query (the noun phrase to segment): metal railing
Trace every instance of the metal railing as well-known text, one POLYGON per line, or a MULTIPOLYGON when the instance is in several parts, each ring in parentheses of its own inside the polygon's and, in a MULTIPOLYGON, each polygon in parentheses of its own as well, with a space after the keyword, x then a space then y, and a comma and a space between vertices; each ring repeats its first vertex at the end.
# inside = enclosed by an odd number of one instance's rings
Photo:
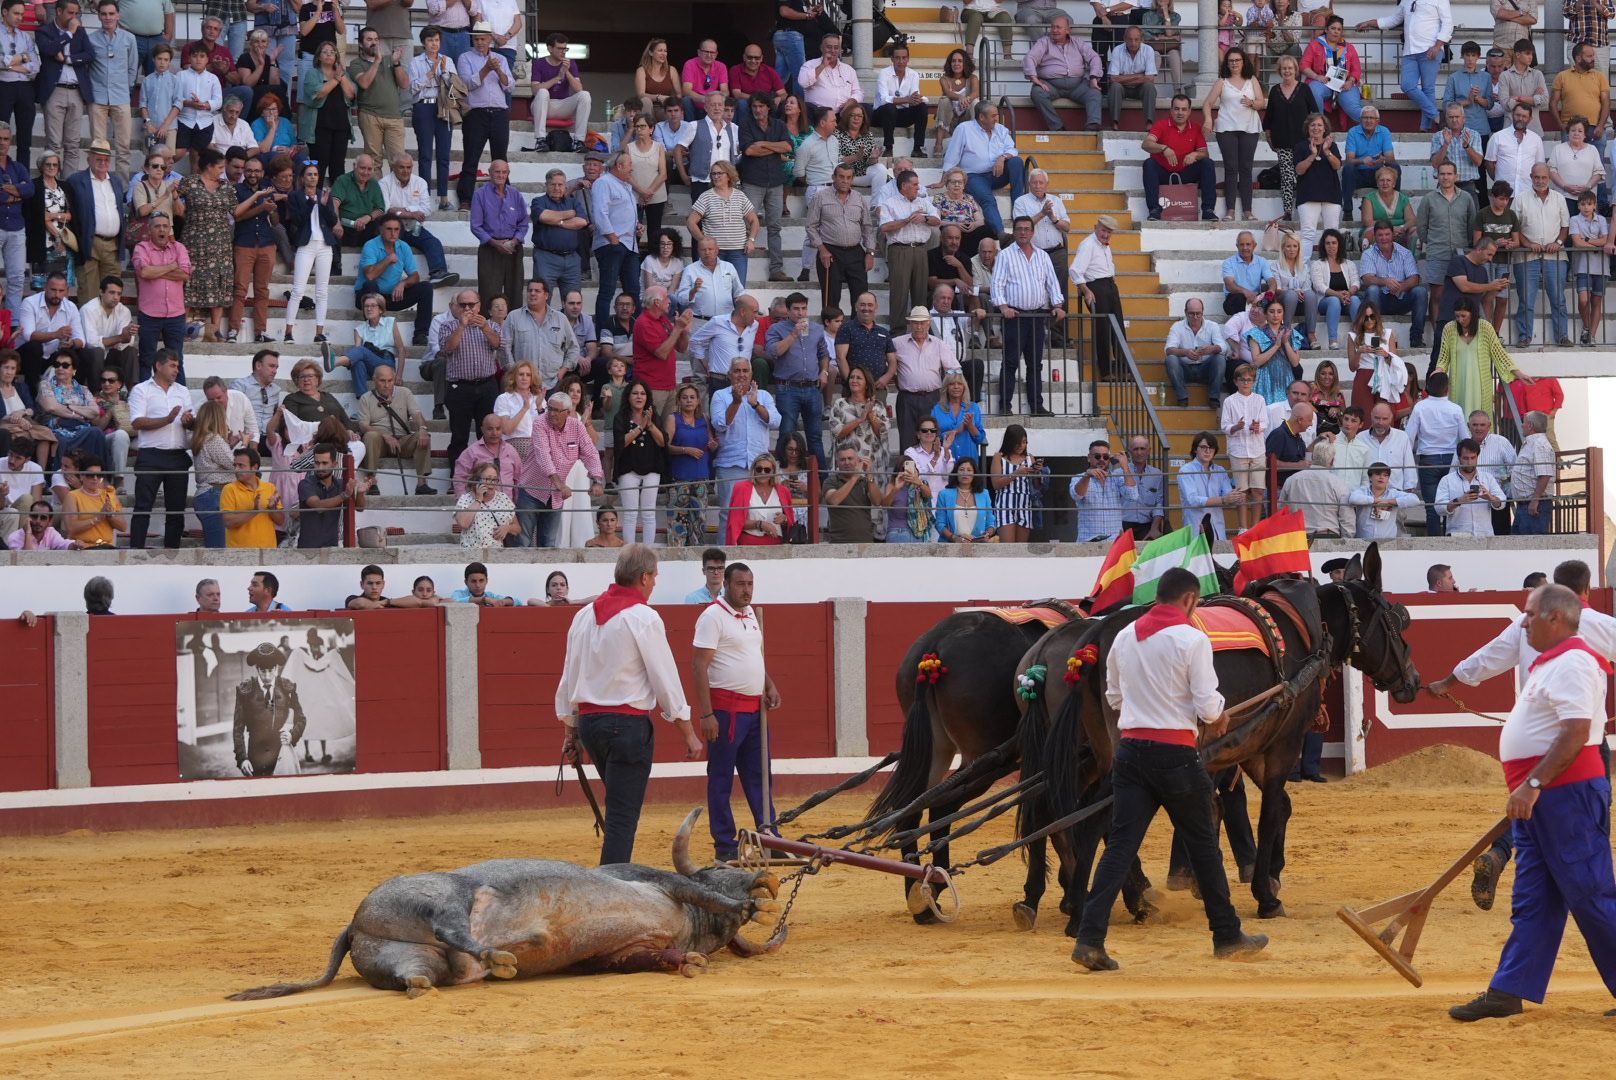
POLYGON ((1092 329, 1110 331, 1113 370, 1110 376, 1103 378, 1097 362, 1090 365, 1090 386, 1096 410, 1102 411, 1123 445, 1136 436, 1142 436, 1150 441, 1152 464, 1166 472, 1169 461, 1169 440, 1126 336, 1122 323, 1114 313, 1099 314, 1075 314, 1069 321, 1080 326, 1104 319, 1105 326, 1092 329), (1100 401, 1102 384, 1107 390, 1110 398, 1103 405, 1100 401))

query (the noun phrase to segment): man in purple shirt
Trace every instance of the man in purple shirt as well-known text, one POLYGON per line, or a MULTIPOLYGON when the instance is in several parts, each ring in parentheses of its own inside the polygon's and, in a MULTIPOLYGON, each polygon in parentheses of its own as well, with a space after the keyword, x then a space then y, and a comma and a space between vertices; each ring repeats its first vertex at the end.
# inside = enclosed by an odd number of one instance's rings
POLYGON ((485 311, 495 296, 504 296, 512 311, 523 305, 523 244, 529 227, 526 208, 521 194, 509 184, 510 168, 506 161, 497 158, 490 165, 490 180, 472 196, 470 207, 470 228, 478 242, 478 288, 485 311))
POLYGON ((463 158, 457 193, 460 205, 466 207, 471 201, 481 155, 486 145, 494 159, 507 159, 509 147, 509 107, 507 93, 512 84, 511 71, 505 58, 492 50, 492 29, 486 21, 479 20, 471 28, 472 49, 459 57, 458 72, 468 89, 463 115, 463 158))
POLYGON ((592 96, 583 86, 577 62, 567 58, 568 37, 562 33, 552 33, 546 40, 548 55, 534 60, 531 78, 534 91, 533 106, 537 139, 542 143, 548 134, 549 117, 570 118, 573 122, 573 139, 581 143, 586 135, 592 108, 592 96))

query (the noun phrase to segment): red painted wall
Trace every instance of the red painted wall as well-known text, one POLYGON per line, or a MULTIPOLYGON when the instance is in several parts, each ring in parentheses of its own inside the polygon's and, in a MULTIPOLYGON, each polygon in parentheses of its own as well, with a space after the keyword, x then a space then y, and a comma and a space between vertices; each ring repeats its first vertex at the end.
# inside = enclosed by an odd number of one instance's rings
MULTIPOLYGON (((91 619, 88 645, 89 681, 89 763, 94 786, 179 781, 176 721, 175 624, 190 617, 165 615, 91 619)), ((443 613, 438 610, 398 610, 379 612, 343 612, 341 616, 354 618, 356 632, 358 769, 364 772, 436 770, 447 766, 443 665, 443 613)))
POLYGON ((897 670, 908 650, 921 635, 961 605, 952 603, 919 602, 869 604, 866 624, 866 724, 870 754, 883 755, 900 747, 905 719, 898 702, 896 687, 897 670))
MULTIPOLYGON (((479 619, 479 687, 482 763, 485 768, 556 765, 562 732, 554 716, 554 696, 564 660, 567 631, 578 608, 523 608, 483 609, 479 619)), ((784 705, 770 717, 771 750, 775 757, 821 757, 835 754, 833 695, 831 604, 759 605, 765 632, 765 658, 784 705)), ((694 626, 702 608, 692 605, 658 606, 688 699, 694 692, 690 675, 694 626)), ((658 721, 655 761, 683 761, 683 743, 665 723, 658 721)))
POLYGON ((53 647, 54 635, 53 620, 44 616, 30 629, 10 619, 0 622, 0 655, 6 659, 0 666, 0 739, 0 791, 33 790, 55 786, 54 754, 53 647))

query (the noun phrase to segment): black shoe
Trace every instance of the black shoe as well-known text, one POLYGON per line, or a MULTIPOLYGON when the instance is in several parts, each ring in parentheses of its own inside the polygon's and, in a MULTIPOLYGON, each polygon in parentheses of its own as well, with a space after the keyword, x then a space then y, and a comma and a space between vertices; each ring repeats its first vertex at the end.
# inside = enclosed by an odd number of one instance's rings
POLYGON ((797 278, 797 282, 806 282, 810 280, 810 274, 808 269, 804 268, 800 272, 797 278))
POLYGON ((1200 220, 1204 222, 1207 221, 1215 222, 1219 220, 1217 214, 1212 211, 1202 211, 1200 220))
POLYGON ((1315 773, 1311 774, 1305 774, 1300 778, 1308 782, 1319 783, 1328 783, 1327 778, 1321 774, 1315 773))
POLYGON ((283 339, 285 343, 291 343, 294 341, 293 332, 289 327, 284 332, 284 337, 283 339))
POLYGON ((1182 408, 1188 407, 1189 403, 1189 399, 1187 398, 1178 399, 1176 403, 1177 407, 1182 408))
POLYGON ((412 337, 412 345, 416 347, 425 347, 429 344, 429 339, 428 335, 417 334, 412 337))
POLYGON ((1148 221, 1162 221, 1162 211, 1151 211, 1147 216, 1148 221))
POLYGON ((1109 956, 1103 946, 1092 946, 1079 943, 1073 949, 1072 959, 1075 963, 1092 971, 1114 971, 1119 969, 1119 964, 1109 956))
POLYGON ((1450 1008, 1449 1014, 1453 1019, 1465 1022, 1472 1022, 1483 1019, 1507 1017, 1521 1014, 1523 1010, 1522 999, 1514 995, 1499 992, 1489 988, 1486 992, 1467 1003, 1450 1008))
POLYGON ((433 495, 437 494, 437 490, 426 483, 422 482, 417 484, 414 490, 414 494, 419 495, 433 495))
POLYGON ((313 340, 315 344, 325 345, 327 342, 327 336, 323 334, 316 334, 313 340))
POLYGON ((266 334, 262 333, 257 333, 253 341, 260 344, 267 343, 273 343, 273 338, 266 334))
POLYGON ((1415 349, 1424 349, 1425 346, 1422 338, 1412 338, 1410 342, 1410 348, 1415 349))
POLYGON ((1251 956, 1263 950, 1269 941, 1266 935, 1242 933, 1239 939, 1214 946, 1214 957, 1221 959, 1236 959, 1251 956))
POLYGON ((434 406, 432 419, 437 420, 442 420, 446 419, 446 411, 444 407, 440 405, 434 406))
POLYGON ((433 272, 430 277, 430 284, 435 287, 448 287, 457 284, 460 280, 460 274, 445 269, 433 272))
POLYGON ((329 753, 324 753, 320 759, 320 764, 325 765, 329 765, 333 759, 329 753))
POLYGON ((1473 879, 1471 889, 1473 901, 1478 908, 1484 911, 1490 910, 1494 904, 1498 879, 1504 867, 1504 862, 1491 850, 1477 857, 1473 865, 1473 879))
POLYGON ((1036 417, 1054 417, 1055 415, 1052 411, 1047 408, 1040 408, 1033 411, 1032 415, 1036 417))

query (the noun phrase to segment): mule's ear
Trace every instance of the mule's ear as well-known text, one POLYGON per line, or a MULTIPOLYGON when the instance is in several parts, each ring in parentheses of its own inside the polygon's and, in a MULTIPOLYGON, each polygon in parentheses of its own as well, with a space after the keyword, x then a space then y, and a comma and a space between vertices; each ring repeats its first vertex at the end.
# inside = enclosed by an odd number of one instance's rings
POLYGON ((1377 542, 1372 542, 1364 554, 1363 567, 1363 579, 1366 585, 1374 592, 1380 592, 1382 588, 1382 564, 1377 542))
POLYGON ((1363 579, 1363 561, 1360 555, 1354 554, 1348 562, 1343 575, 1343 581, 1356 581, 1363 579))

